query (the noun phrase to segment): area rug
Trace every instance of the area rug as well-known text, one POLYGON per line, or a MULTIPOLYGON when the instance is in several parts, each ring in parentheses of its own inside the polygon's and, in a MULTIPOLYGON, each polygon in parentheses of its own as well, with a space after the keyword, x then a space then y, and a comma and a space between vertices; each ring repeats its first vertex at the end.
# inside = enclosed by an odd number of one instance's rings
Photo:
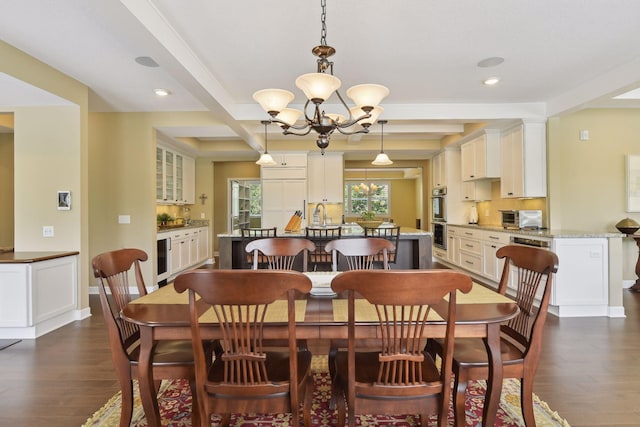
MULTIPOLYGON (((172 427, 191 427, 191 396, 188 382, 184 380, 164 380, 161 386, 158 399, 163 426, 172 427)), ((312 410, 312 422, 314 426, 337 426, 337 411, 329 409, 329 401, 331 392, 326 357, 314 356, 313 366, 314 384, 312 410)), ((508 379, 504 381, 500 405, 495 426, 505 427, 509 426, 524 426, 520 412, 519 384, 518 380, 508 379)), ((485 386, 483 381, 473 382, 468 386, 466 404, 466 425, 474 427, 481 426, 485 386)), ((290 425, 290 414, 257 415, 253 414, 231 416, 231 425, 249 427, 282 427, 290 425)), ((105 427, 118 426, 120 413, 120 392, 114 396, 83 425, 83 427, 105 427)), ((411 427, 420 425, 418 415, 381 416, 377 415, 358 416, 357 423, 360 427, 380 426, 411 427)), ((549 408, 547 404, 534 395, 535 414, 537 425, 541 427, 570 427, 567 421, 549 408)), ((146 427, 147 424, 136 387, 135 404, 131 427, 146 427)), ((219 419, 215 415, 212 419, 212 427, 220 426, 219 419)), ((453 425, 453 413, 450 409, 448 424, 453 425)), ((436 416, 430 419, 429 426, 436 426, 436 416)))

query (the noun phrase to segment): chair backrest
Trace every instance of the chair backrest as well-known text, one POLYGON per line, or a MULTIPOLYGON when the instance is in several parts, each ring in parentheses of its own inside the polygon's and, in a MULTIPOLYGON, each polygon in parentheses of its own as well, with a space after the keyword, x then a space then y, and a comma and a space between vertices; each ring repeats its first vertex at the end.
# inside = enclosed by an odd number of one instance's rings
MULTIPOLYGON (((338 293, 348 291, 348 328, 349 376, 355 371, 355 358, 350 356, 355 352, 356 295, 358 294, 374 306, 380 328, 381 344, 377 382, 367 386, 374 388, 384 388, 406 386, 424 385, 422 368, 424 357, 430 357, 423 353, 425 339, 429 338, 427 322, 444 316, 447 323, 441 373, 442 384, 441 392, 446 393, 450 385, 455 326, 456 304, 456 291, 469 292, 472 287, 472 280, 468 275, 452 270, 361 270, 344 272, 335 277, 332 282, 332 289, 338 293), (443 303, 444 296, 449 296, 447 309, 435 316, 434 305, 443 303)), ((349 382, 354 383, 355 376, 349 382)))
POLYGON ((386 239, 390 241, 394 244, 394 249, 389 251, 388 256, 388 264, 395 264, 397 259, 397 255, 400 232, 400 226, 394 227, 364 227, 365 237, 377 237, 386 239))
MULTIPOLYGON (((215 393, 247 397, 261 394, 296 393, 295 388, 289 390, 289 384, 297 384, 297 371, 295 315, 295 291, 309 293, 312 285, 310 279, 298 272, 262 270, 222 270, 196 269, 179 275, 173 284, 177 292, 189 291, 190 319, 196 369, 196 381, 199 393, 215 393), (285 317, 288 327, 291 383, 272 383, 266 375, 265 363, 266 357, 263 347, 263 324, 271 303, 284 298, 287 302, 287 309, 285 317), (211 307, 222 331, 223 338, 222 342, 223 352, 220 362, 225 364, 224 377, 214 381, 207 377, 208 362, 205 358, 200 327, 201 314, 211 307), (197 294, 205 304, 205 308, 196 298, 197 294)), ((207 397, 198 395, 198 400, 204 402, 207 397)))
POLYGON ((308 227, 305 228, 305 235, 307 239, 312 241, 315 245, 315 250, 310 253, 310 261, 314 269, 323 266, 323 265, 330 268, 332 264, 332 254, 325 251, 325 246, 329 241, 341 238, 342 232, 342 227, 338 226, 333 227, 324 227, 320 228, 308 227))
POLYGON ((139 262, 145 262, 148 258, 146 253, 139 249, 128 248, 111 251, 95 256, 92 261, 93 274, 98 280, 98 286, 101 304, 108 330, 111 348, 115 358, 128 358, 127 351, 139 338, 139 329, 137 325, 123 320, 120 316, 120 312, 133 298, 130 290, 129 281, 130 271, 134 272, 136 284, 140 296, 147 294, 139 262), (108 286, 111 298, 107 294, 106 287, 108 286))
POLYGON ((558 258, 556 254, 549 250, 533 247, 518 245, 508 245, 499 249, 495 255, 499 258, 505 258, 505 261, 498 291, 505 295, 510 282, 516 285, 516 292, 515 299, 520 309, 519 314, 502 326, 502 332, 523 349, 526 358, 530 352, 535 353, 535 357, 539 356, 544 325, 546 318, 550 298, 553 274, 557 272, 558 266, 558 258), (540 303, 536 307, 536 297, 540 297, 540 303))
POLYGON ((295 261, 297 256, 302 252, 302 271, 307 271, 308 259, 308 252, 315 250, 315 244, 309 240, 302 238, 264 238, 249 242, 245 249, 247 252, 252 253, 253 259, 253 269, 256 270, 260 267, 259 259, 262 258, 268 269, 275 270, 293 270, 295 261))
MULTIPOLYGON (((277 237, 277 227, 273 227, 271 228, 241 228, 241 242, 242 248, 246 249, 247 244, 254 240, 259 239, 273 237, 277 237)), ((248 253, 246 260, 248 265, 253 267, 253 253, 248 253)))
POLYGON ((332 253, 333 270, 338 272, 338 253, 342 255, 346 260, 348 270, 359 270, 374 269, 376 261, 382 256, 382 268, 388 269, 388 253, 396 247, 391 242, 385 239, 369 237, 367 238, 353 238, 333 240, 329 242, 325 245, 325 251, 332 253))

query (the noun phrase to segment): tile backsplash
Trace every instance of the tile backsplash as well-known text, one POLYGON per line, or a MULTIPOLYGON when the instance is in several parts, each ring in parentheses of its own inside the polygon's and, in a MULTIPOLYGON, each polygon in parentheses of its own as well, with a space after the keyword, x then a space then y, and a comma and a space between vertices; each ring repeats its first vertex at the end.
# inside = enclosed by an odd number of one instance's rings
MULTIPOLYGON (((546 198, 518 199, 504 199, 500 197, 500 181, 493 181, 491 187, 492 200, 488 201, 478 202, 476 204, 478 212, 478 222, 480 225, 493 226, 501 226, 501 215, 500 210, 542 210, 543 216, 543 226, 546 227, 548 223, 547 214, 546 198)), ((468 202, 468 210, 472 204, 468 202)))

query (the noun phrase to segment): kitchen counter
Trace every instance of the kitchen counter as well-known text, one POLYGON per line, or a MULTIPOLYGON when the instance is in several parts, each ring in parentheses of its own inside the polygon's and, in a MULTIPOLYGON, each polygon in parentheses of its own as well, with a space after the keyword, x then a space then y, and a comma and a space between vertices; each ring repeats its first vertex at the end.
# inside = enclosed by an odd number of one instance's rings
POLYGON ((510 228, 506 229, 499 225, 462 224, 448 223, 446 225, 468 228, 502 232, 527 236, 533 236, 551 238, 608 238, 625 237, 624 234, 617 232, 600 232, 580 230, 561 229, 557 230, 553 229, 514 229, 510 228))
POLYGON ((157 232, 159 233, 170 232, 178 230, 205 227, 209 226, 209 220, 193 220, 188 224, 171 225, 163 226, 158 226, 157 232))
MULTIPOLYGON (((391 268, 398 269, 423 269, 430 267, 432 259, 432 246, 431 237, 433 233, 408 227, 401 227, 397 251, 399 261, 391 268)), ((246 262, 246 254, 243 247, 241 233, 236 231, 218 234, 219 241, 220 269, 250 268, 246 262)), ((356 225, 343 227, 342 238, 353 238, 364 237, 363 229, 356 225)), ((305 229, 295 232, 278 232, 278 237, 286 237, 305 238, 305 229)))
POLYGON ((76 251, 66 252, 12 252, 4 252, 0 253, 0 264, 15 264, 32 263, 55 259, 80 254, 76 251))

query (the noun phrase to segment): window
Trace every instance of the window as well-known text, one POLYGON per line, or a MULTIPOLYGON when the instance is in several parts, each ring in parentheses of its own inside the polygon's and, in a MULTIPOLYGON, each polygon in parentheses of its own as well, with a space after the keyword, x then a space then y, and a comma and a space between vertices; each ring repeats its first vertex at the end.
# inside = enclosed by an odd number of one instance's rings
POLYGON ((345 212, 347 215, 360 216, 363 212, 370 211, 374 212, 377 216, 386 216, 390 214, 389 202, 390 198, 390 187, 389 182, 380 181, 374 182, 345 182, 344 198, 345 212))
POLYGON ((262 189, 260 181, 249 181, 250 209, 250 216, 254 217, 261 217, 262 213, 262 198, 261 189, 262 189))

